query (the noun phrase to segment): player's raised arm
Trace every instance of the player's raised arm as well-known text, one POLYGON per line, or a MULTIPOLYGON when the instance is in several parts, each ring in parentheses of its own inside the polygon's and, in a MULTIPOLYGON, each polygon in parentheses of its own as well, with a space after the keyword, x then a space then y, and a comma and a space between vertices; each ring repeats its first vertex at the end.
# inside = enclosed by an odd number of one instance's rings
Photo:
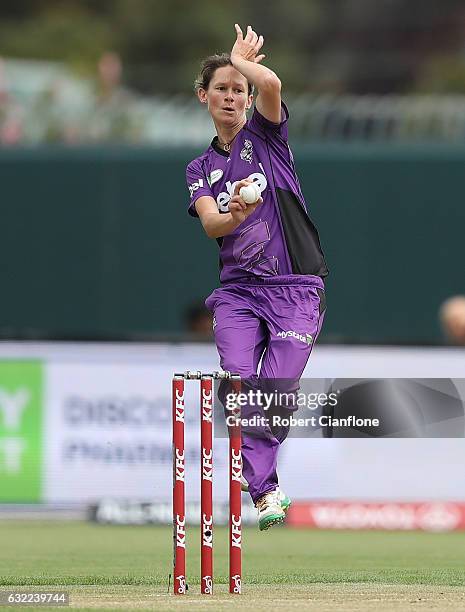
POLYGON ((277 75, 270 69, 260 64, 265 55, 259 53, 263 45, 264 41, 263 35, 258 36, 251 26, 247 27, 245 38, 239 25, 235 23, 236 35, 236 40, 231 52, 231 61, 234 67, 242 74, 257 88, 258 92, 256 100, 256 105, 257 109, 265 118, 274 123, 279 123, 281 120, 281 82, 277 75))

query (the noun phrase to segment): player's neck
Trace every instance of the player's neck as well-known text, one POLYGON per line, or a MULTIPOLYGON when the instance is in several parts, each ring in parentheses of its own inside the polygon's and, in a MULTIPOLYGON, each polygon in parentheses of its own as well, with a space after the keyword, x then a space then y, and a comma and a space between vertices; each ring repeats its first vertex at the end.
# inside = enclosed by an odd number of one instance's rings
POLYGON ((245 120, 239 124, 235 126, 231 126, 225 127, 217 124, 215 125, 217 133, 219 146, 223 148, 228 152, 233 146, 235 137, 243 127, 245 124, 245 120))

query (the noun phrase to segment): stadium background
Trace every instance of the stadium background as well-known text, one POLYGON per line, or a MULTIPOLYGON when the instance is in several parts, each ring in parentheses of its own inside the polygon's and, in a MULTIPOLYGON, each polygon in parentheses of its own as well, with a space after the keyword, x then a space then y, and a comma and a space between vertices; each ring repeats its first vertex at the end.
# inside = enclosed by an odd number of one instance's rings
MULTIPOLYGON (((186 164, 206 147, 214 134, 208 118, 191 93, 200 58, 232 46, 234 22, 254 25, 265 37, 266 64, 278 71, 291 114, 290 139, 304 192, 319 230, 331 273, 327 281, 328 317, 305 375, 323 378, 461 378, 465 348, 447 346, 438 323, 438 308, 447 297, 464 292, 463 261, 465 126, 465 9, 460 1, 357 0, 217 3, 208 0, 159 2, 120 1, 3 1, 0 11, 0 259, 2 263, 0 320, 0 523, 16 518, 83 519, 100 503, 102 520, 169 523, 171 491, 170 378, 174 370, 217 368, 216 350, 202 318, 201 303, 217 284, 217 246, 187 214, 186 164), (140 504, 153 504, 144 519, 140 504)), ((464 454, 461 438, 409 440, 291 440, 283 450, 281 476, 300 509, 295 521, 313 526, 441 531, 464 529, 464 454), (323 503, 310 520, 310 503, 323 503)), ((199 500, 196 391, 190 387, 189 455, 193 463, 188 499, 193 518, 199 500)), ((217 440, 215 501, 220 522, 226 497, 223 441, 217 440)), ((245 520, 253 523, 253 508, 245 507, 245 520)), ((0 577, 11 574, 7 561, 0 568, 0 577)))

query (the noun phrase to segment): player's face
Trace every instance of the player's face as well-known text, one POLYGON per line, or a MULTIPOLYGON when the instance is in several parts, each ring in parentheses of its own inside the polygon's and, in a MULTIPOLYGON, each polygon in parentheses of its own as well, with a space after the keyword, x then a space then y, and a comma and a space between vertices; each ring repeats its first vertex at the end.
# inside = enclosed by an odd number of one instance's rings
POLYGON ((247 79, 232 66, 226 66, 217 68, 211 80, 207 91, 203 90, 199 90, 199 97, 201 101, 207 103, 209 111, 215 122, 225 126, 235 126, 245 120, 245 112, 252 104, 253 96, 248 96, 248 86, 247 79))

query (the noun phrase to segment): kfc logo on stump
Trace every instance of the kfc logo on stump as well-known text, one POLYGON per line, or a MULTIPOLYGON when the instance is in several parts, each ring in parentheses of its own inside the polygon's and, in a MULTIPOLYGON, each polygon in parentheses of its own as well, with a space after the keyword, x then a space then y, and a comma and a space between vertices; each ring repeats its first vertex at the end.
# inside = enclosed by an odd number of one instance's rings
POLYGON ((206 514, 203 514, 202 519, 202 545, 207 547, 212 548, 213 544, 213 529, 212 531, 213 524, 213 520, 211 515, 207 516, 206 514))
POLYGON ((186 524, 185 517, 181 518, 181 517, 178 513, 176 516, 176 547, 180 547, 185 549, 186 539, 186 533, 185 526, 186 524))
POLYGON ((202 448, 202 479, 207 481, 212 482, 213 472, 212 458, 213 452, 211 448, 209 452, 206 448, 202 448))
POLYGON ((177 389, 176 388, 175 397, 175 408, 176 414, 175 421, 180 422, 184 423, 184 394, 177 389))
POLYGON ((202 392, 202 420, 207 422, 212 423, 212 390, 206 391, 203 387, 202 392))
POLYGON ((241 457, 241 450, 236 451, 233 447, 231 450, 231 480, 241 483, 242 468, 241 457))
POLYGON ((231 547, 241 548, 241 516, 237 516, 233 514, 231 516, 231 547))
POLYGON ((176 481, 184 482, 185 478, 185 471, 184 450, 176 449, 175 474, 176 481))

